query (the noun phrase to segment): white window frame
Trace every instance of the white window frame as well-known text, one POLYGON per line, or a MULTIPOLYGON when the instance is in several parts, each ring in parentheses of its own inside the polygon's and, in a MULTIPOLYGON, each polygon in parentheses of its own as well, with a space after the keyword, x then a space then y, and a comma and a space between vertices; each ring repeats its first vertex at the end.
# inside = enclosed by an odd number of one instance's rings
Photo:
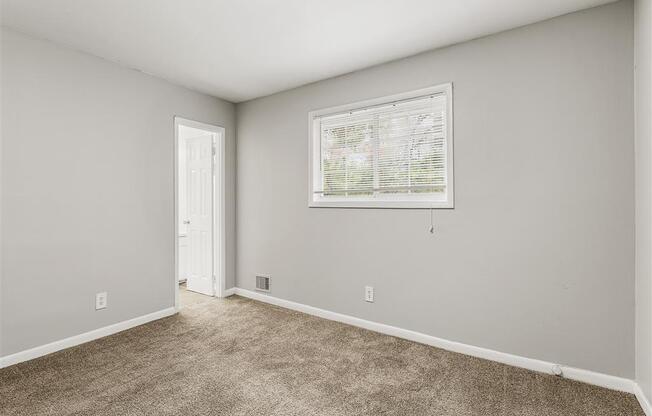
POLYGON ((448 83, 403 93, 312 111, 308 113, 309 137, 309 188, 308 203, 309 207, 352 208, 385 208, 430 209, 454 209, 453 142, 453 83, 448 83), (446 117, 447 134, 446 141, 446 190, 443 197, 433 198, 433 194, 425 194, 422 199, 414 195, 407 199, 403 195, 397 194, 370 197, 344 197, 340 198, 332 197, 324 198, 315 192, 321 188, 321 132, 319 118, 323 116, 361 109, 440 93, 444 93, 446 97, 447 112, 446 117))

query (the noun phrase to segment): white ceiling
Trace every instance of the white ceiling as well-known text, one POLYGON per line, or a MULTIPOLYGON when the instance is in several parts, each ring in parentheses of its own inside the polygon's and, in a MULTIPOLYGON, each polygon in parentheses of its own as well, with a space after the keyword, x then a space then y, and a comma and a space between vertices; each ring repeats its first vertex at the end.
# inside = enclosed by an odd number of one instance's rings
POLYGON ((1 20, 3 25, 34 36, 51 40, 160 77, 181 85, 235 102, 239 102, 425 51, 471 39, 612 1, 612 0, 58 0, 1 0, 1 20))

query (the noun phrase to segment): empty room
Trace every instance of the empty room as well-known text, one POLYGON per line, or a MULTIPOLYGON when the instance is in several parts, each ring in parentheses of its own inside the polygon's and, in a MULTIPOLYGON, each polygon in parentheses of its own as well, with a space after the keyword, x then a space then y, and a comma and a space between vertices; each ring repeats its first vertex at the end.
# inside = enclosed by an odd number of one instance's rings
POLYGON ((82 415, 389 416, 652 416, 652 0, 0 0, 0 416, 82 415))

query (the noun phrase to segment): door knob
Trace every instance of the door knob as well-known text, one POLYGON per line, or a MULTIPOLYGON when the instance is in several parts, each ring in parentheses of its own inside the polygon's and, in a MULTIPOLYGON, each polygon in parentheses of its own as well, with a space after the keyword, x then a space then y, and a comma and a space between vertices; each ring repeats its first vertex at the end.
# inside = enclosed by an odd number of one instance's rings
POLYGON ((185 220, 184 219, 183 224, 190 224, 190 220, 185 220))

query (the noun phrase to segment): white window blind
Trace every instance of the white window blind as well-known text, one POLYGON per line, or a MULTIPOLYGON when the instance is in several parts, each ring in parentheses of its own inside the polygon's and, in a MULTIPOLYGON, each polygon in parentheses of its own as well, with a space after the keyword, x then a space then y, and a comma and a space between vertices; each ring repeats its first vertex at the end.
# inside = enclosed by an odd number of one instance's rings
POLYGON ((343 202, 353 206, 450 207, 449 171, 448 158, 450 153, 449 130, 449 116, 450 88, 440 88, 427 93, 405 98, 387 97, 372 104, 319 115, 313 117, 313 145, 314 166, 313 195, 312 200, 315 204, 333 202, 343 202))

